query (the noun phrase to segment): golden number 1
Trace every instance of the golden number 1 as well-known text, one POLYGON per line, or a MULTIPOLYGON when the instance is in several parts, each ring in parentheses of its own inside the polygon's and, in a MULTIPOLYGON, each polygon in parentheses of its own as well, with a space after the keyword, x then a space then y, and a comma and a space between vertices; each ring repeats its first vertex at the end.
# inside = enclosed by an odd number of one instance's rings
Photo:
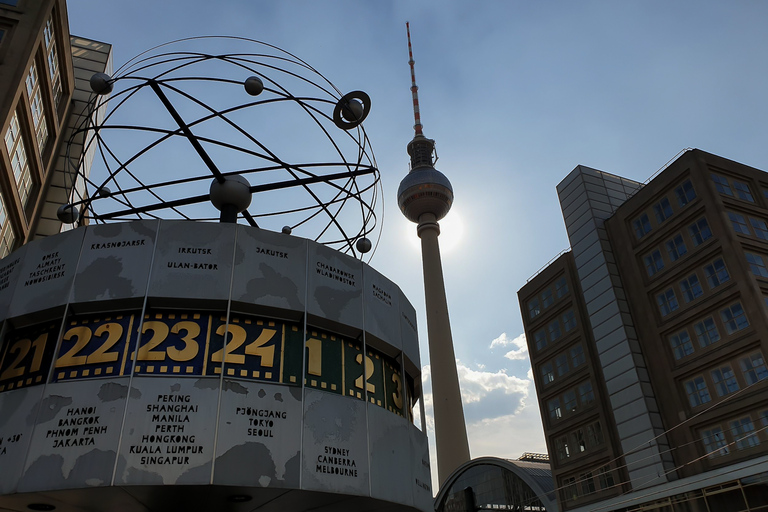
MULTIPOLYGON (((375 393, 375 385, 367 381, 370 379, 374 372, 374 365, 373 360, 369 357, 365 355, 365 378, 367 391, 371 393, 375 393)), ((364 388, 363 387, 363 377, 362 375, 355 380, 355 386, 360 389, 364 388)), ((356 357, 356 361, 358 364, 362 364, 363 359, 363 354, 358 354, 356 357)))
POLYGON ((321 340, 315 338, 311 338, 306 341, 306 345, 308 354, 307 361, 307 373, 317 376, 322 376, 322 344, 321 340))

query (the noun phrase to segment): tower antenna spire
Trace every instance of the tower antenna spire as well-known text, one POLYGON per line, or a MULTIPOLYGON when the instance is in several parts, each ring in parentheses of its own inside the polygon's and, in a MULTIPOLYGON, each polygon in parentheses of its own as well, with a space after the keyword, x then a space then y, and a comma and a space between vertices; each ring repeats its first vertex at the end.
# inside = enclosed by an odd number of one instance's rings
POLYGON ((415 120, 414 129, 416 135, 423 135, 420 114, 418 96, 418 86, 416 85, 415 74, 415 62, 413 58, 412 46, 410 34, 409 22, 406 22, 407 35, 408 43, 409 61, 412 85, 411 86, 413 101, 414 118, 415 120))

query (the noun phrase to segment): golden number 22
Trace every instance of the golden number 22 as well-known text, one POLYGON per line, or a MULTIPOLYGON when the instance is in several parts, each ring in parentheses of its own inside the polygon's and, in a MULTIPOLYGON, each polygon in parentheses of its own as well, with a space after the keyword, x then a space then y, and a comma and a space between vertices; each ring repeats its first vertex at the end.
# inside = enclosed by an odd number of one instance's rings
POLYGON ((100 337, 107 333, 107 339, 89 355, 76 355, 86 347, 91 339, 92 335, 91 329, 86 326, 78 326, 70 329, 64 334, 63 341, 70 341, 73 337, 77 340, 71 348, 56 361, 56 367, 64 367, 113 362, 117 361, 119 357, 119 352, 109 352, 109 350, 115 346, 123 334, 123 328, 121 324, 109 322, 99 326, 94 333, 96 337, 100 337))
POLYGON ((18 354, 15 359, 11 364, 0 376, 0 380, 4 380, 21 376, 26 373, 26 366, 21 366, 22 362, 32 348, 35 352, 30 366, 29 373, 38 372, 41 368, 44 349, 47 339, 49 333, 42 333, 34 342, 29 339, 22 339, 18 340, 11 345, 8 352, 18 354))
POLYGON ((232 335, 231 340, 225 344, 225 347, 211 354, 211 361, 220 362, 224 359, 226 363, 241 364, 245 364, 245 355, 253 355, 261 358, 261 366, 266 367, 273 367, 274 363, 275 349, 275 345, 265 346, 268 342, 272 340, 277 332, 275 329, 263 329, 255 341, 247 345, 244 350, 245 354, 234 354, 233 352, 243 345, 247 338, 247 332, 242 326, 234 324, 229 324, 228 329, 226 325, 222 324, 217 329, 216 334, 223 336, 228 332, 232 335))
MULTIPOLYGON (((371 393, 375 393, 375 384, 368 382, 373 374, 375 369, 373 361, 369 356, 365 356, 365 377, 367 392, 371 393)), ((355 386, 360 389, 364 388, 363 387, 363 374, 355 380, 355 386)), ((363 354, 358 354, 356 357, 356 361, 358 364, 362 364, 363 359, 363 354)))

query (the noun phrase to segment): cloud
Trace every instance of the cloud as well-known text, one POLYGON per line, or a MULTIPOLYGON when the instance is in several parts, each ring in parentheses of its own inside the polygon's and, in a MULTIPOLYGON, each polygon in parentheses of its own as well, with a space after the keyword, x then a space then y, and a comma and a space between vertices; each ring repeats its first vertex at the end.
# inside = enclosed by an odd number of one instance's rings
POLYGON ((506 353, 504 357, 511 360, 526 360, 528 357, 528 350, 525 332, 513 339, 508 338, 506 332, 505 332, 491 342, 490 348, 493 349, 499 347, 515 347, 506 353))

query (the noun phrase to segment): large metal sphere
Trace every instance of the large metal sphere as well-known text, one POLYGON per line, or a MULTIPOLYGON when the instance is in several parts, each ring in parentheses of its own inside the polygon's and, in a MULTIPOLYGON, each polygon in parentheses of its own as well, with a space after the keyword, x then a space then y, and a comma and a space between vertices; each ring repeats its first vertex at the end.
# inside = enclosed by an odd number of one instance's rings
POLYGON ((226 177, 224 183, 214 179, 210 187, 210 199, 214 206, 221 211, 225 205, 232 205, 237 209, 238 213, 245 211, 251 203, 251 198, 250 185, 247 179, 240 175, 232 175, 226 177))
POLYGON ((403 214, 412 222, 419 222, 420 216, 426 213, 431 213, 440 221, 449 211, 454 198, 452 186, 448 178, 436 169, 428 167, 422 167, 410 171, 402 181, 398 190, 398 204, 403 214))
POLYGON ((247 93, 252 96, 256 96, 260 94, 264 89, 263 81, 259 77, 255 76, 251 76, 246 79, 244 83, 244 87, 247 93))
POLYGON ((364 111, 363 104, 359 100, 355 99, 350 99, 347 103, 342 109, 342 115, 345 120, 349 122, 354 122, 362 118, 364 111))
POLYGON ((357 250, 363 254, 369 252, 372 248, 372 242, 366 237, 361 237, 356 242, 356 246, 357 250))
POLYGON ((113 89, 113 85, 112 78, 108 74, 104 73, 96 73, 90 78, 89 83, 92 91, 99 95, 103 95, 111 93, 113 89))
POLYGON ((79 216, 79 211, 77 207, 70 204, 66 204, 61 206, 57 209, 57 217, 62 223, 69 224, 76 222, 79 216))

